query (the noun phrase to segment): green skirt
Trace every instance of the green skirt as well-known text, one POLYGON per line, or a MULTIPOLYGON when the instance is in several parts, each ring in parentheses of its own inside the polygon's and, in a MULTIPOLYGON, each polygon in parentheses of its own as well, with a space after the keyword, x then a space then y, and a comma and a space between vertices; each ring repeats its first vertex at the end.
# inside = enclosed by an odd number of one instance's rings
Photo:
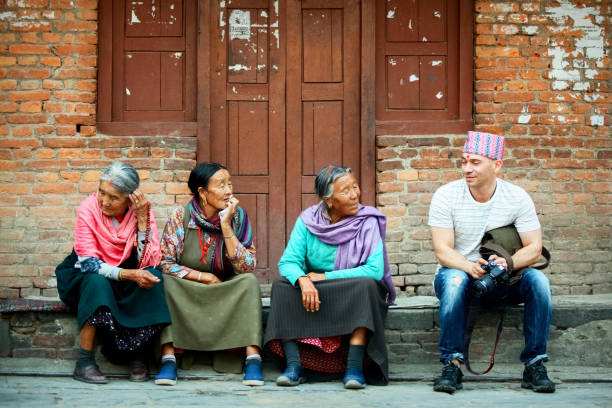
MULTIPOLYGON (((170 316, 164 294, 164 276, 157 268, 145 268, 159 278, 160 282, 156 284, 150 289, 141 288, 134 281, 115 281, 94 273, 84 273, 74 267, 78 259, 74 251, 55 269, 58 291, 61 299, 71 310, 76 312, 79 329, 100 307, 107 307, 112 315, 122 327, 133 328, 169 324, 170 316)), ((121 265, 122 268, 135 268, 135 259, 132 257, 121 265)))
POLYGON ((215 284, 207 285, 167 275, 164 284, 166 298, 173 323, 162 331, 161 344, 173 343, 174 347, 190 350, 205 351, 223 350, 254 345, 260 347, 262 342, 262 308, 259 284, 252 273, 238 275, 227 281, 215 284))

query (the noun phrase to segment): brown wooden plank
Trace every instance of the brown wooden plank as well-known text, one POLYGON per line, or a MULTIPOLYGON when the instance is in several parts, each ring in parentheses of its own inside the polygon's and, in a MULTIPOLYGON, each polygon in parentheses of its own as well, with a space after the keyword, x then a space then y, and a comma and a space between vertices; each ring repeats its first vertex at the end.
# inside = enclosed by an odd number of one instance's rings
POLYGON ((258 194, 256 197, 256 202, 258 218, 256 221, 256 228, 257 232, 256 241, 257 248, 256 246, 257 253, 256 257, 257 261, 257 266, 260 268, 266 268, 269 266, 268 255, 269 242, 268 227, 272 221, 272 220, 268 218, 268 206, 269 204, 268 195, 264 194, 258 194))
MULTIPOLYGON (((465 118, 459 118, 459 72, 460 61, 459 60, 459 52, 461 45, 459 41, 460 36, 459 32, 460 28, 459 23, 459 6, 458 2, 448 0, 446 30, 451 33, 448 37, 449 44, 447 60, 447 67, 453 67, 446 70, 447 80, 447 110, 449 119, 467 119, 465 118)), ((472 91, 470 91, 470 105, 472 105, 472 91)), ((469 57, 471 63, 474 57, 469 57)))
POLYGON ((210 125, 211 107, 210 103, 211 63, 210 31, 214 18, 210 12, 210 0, 198 0, 198 9, 199 17, 197 21, 200 21, 203 26, 199 28, 198 32, 197 51, 197 143, 197 152, 196 156, 198 162, 206 161, 210 161, 210 125))
MULTIPOLYGON (((305 175, 301 177, 301 190, 302 194, 311 194, 316 193, 315 188, 315 182, 316 176, 314 175, 305 175)), ((317 169, 317 171, 312 173, 314 174, 318 174, 318 172, 322 169, 317 169)))
POLYGON ((303 11, 302 17, 303 29, 303 82, 333 82, 332 69, 332 20, 331 11, 326 9, 308 9, 303 11))
POLYGON ((259 31, 257 27, 258 9, 232 9, 228 11, 226 24, 228 28, 228 35, 227 76, 229 82, 238 83, 257 83, 258 48, 257 48, 259 31))
POLYGON ((302 130, 302 174, 315 174, 314 163, 314 103, 310 102, 303 102, 302 130))
POLYGON ((125 56, 125 111, 159 110, 161 102, 161 82, 160 53, 156 52, 127 52, 125 56))
POLYGON ((331 18, 331 76, 330 80, 333 82, 343 82, 343 22, 344 15, 343 10, 337 9, 330 10, 331 18))
POLYGON ((361 202, 366 205, 375 206, 375 166, 376 162, 375 125, 374 108, 376 104, 375 88, 376 84, 375 72, 376 60, 375 54, 376 42, 376 6, 374 0, 363 0, 361 14, 361 67, 360 90, 361 95, 360 140, 360 172, 361 202))
POLYGON ((316 204, 320 201, 319 197, 315 194, 303 194, 301 197, 301 210, 304 210, 311 206, 316 204))
POLYGON ((159 36, 161 33, 161 27, 160 20, 161 14, 157 8, 159 4, 155 5, 155 0, 142 0, 138 1, 125 1, 125 31, 126 37, 146 37, 159 36))
POLYGON ((246 176, 232 175, 232 182, 235 193, 236 192, 245 194, 258 193, 266 194, 271 192, 269 186, 272 175, 268 176, 246 176))
POLYGON ((265 10, 257 10, 258 27, 257 28, 257 83, 263 84, 268 82, 268 62, 269 44, 268 31, 269 29, 268 24, 269 14, 267 9, 265 10))
POLYGON ((471 0, 459 0, 459 34, 458 36, 459 42, 459 109, 458 114, 460 119, 472 121, 473 73, 473 14, 471 8, 472 3, 471 0))
POLYGON ((286 2, 276 3, 276 0, 269 0, 268 16, 270 24, 275 26, 270 32, 268 37, 269 79, 269 140, 270 174, 269 183, 270 197, 268 203, 268 223, 269 251, 268 269, 258 269, 259 273, 270 282, 278 276, 278 269, 277 264, 285 248, 286 240, 285 232, 287 223, 285 210, 286 196, 285 190, 286 182, 285 160, 286 148, 286 120, 285 116, 286 108, 285 90, 286 54, 286 34, 287 30, 286 17, 286 2))
POLYGON ((230 151, 235 150, 239 152, 239 175, 269 175, 268 160, 268 148, 269 144, 268 133, 268 107, 266 102, 237 102, 239 107, 239 120, 238 143, 235 145, 230 142, 230 151))
POLYGON ((198 133, 199 122, 163 122, 149 121, 147 122, 97 122, 97 132, 102 134, 120 136, 145 136, 158 135, 160 136, 171 135, 179 137, 196 137, 198 133))
POLYGON ((210 146, 210 159, 225 165, 227 164, 227 126, 228 122, 227 113, 226 93, 227 73, 227 43, 228 39, 226 19, 227 10, 221 10, 218 2, 213 1, 211 5, 211 13, 212 19, 210 28, 211 32, 210 42, 211 62, 211 76, 210 85, 211 107, 211 124, 210 131, 211 137, 210 146))
POLYGON ((127 111, 123 112, 124 121, 129 122, 159 121, 163 121, 174 122, 184 121, 184 112, 180 111, 169 111, 153 110, 149 111, 145 110, 138 110, 136 111, 127 111))
POLYGON ((360 49, 361 19, 360 0, 345 0, 343 32, 344 66, 344 103, 342 107, 342 165, 351 167, 356 178, 360 178, 360 121, 360 64, 361 60, 360 49))
MULTIPOLYGON (((196 121, 197 97, 197 90, 202 84, 198 83, 197 78, 197 65, 196 65, 197 51, 196 34, 198 21, 197 18, 197 3, 193 1, 189 1, 185 8, 185 19, 186 23, 185 30, 185 77, 183 87, 183 92, 185 96, 184 115, 185 121, 196 121)), ((167 2, 172 0, 163 0, 167 2)), ((207 69, 205 66, 201 69, 207 69)))
POLYGON ((389 42, 384 45, 384 53, 387 55, 418 55, 416 56, 425 55, 447 55, 448 51, 447 43, 418 42, 416 43, 393 43, 389 42))
POLYGON ((445 109, 447 105, 447 69, 446 58, 437 56, 433 57, 429 56, 424 56, 420 58, 419 104, 421 109, 445 109))
POLYGON ((125 38, 125 49, 131 51, 185 51, 185 41, 184 37, 156 37, 154 38, 125 38))
POLYGON ((334 8, 339 9, 344 8, 344 0, 302 0, 301 5, 302 3, 302 9, 332 9, 334 8))
MULTIPOLYGON (((161 0, 161 5, 160 9, 161 13, 161 20, 163 23, 161 27, 161 36, 181 36, 183 32, 183 23, 186 19, 185 17, 195 16, 190 6, 197 4, 193 0, 189 1, 184 11, 183 0, 161 0)), ((189 28, 190 23, 186 23, 186 28, 189 28)))
POLYGON ((302 128, 301 120, 302 112, 301 90, 302 80, 302 57, 301 53, 302 39, 302 28, 301 3, 297 0, 287 0, 286 7, 286 40, 287 44, 286 51, 286 123, 290 125, 286 127, 286 218, 287 222, 285 227, 286 237, 290 236, 295 221, 302 210, 301 198, 301 187, 299 181, 301 176, 302 162, 301 146, 302 128))
POLYGON ((447 0, 421 0, 419 3, 419 34, 418 41, 429 42, 442 42, 447 40, 446 31, 447 17, 445 4, 447 0))
POLYGON ((386 60, 387 94, 386 109, 419 109, 419 85, 421 80, 419 70, 419 57, 413 56, 403 56, 389 55, 386 60))
POLYGON ((125 26, 124 21, 125 0, 116 0, 113 4, 113 22, 120 22, 113 26, 113 35, 112 78, 115 78, 112 81, 112 121, 123 121, 123 113, 125 106, 125 89, 124 85, 125 81, 124 72, 124 30, 125 26))
POLYGON ((332 102, 313 102, 313 164, 314 170, 311 175, 317 174, 320 169, 329 164, 338 164, 351 165, 343 162, 343 105, 347 104, 339 101, 332 102))
POLYGON ((302 83, 302 100, 309 101, 339 100, 344 100, 344 83, 302 83))
MULTIPOLYGON (((227 151, 227 165, 228 169, 232 175, 239 175, 239 169, 240 165, 239 160, 239 152, 238 148, 239 144, 240 120, 239 116, 240 114, 240 107, 238 102, 227 102, 227 144, 229 144, 229 148, 227 151)), ((222 143, 222 139, 217 137, 217 143, 222 143)))
POLYGON ((183 90, 185 86, 183 75, 184 69, 184 53, 180 52, 175 52, 167 53, 160 53, 160 86, 161 90, 160 101, 160 110, 183 110, 183 90))
POLYGON ((270 2, 267 0, 233 0, 229 1, 226 1, 226 5, 228 9, 238 9, 255 8, 264 9, 270 7, 270 2))
POLYGON ((381 1, 378 2, 380 10, 378 12, 383 14, 383 18, 379 20, 379 23, 383 23, 386 29, 386 41, 393 42, 413 42, 418 40, 418 30, 419 26, 418 9, 418 5, 417 0, 389 0, 385 2, 381 1))
POLYGON ((460 134, 473 129, 473 124, 472 120, 445 120, 442 118, 438 120, 430 120, 424 121, 417 118, 412 120, 382 121, 377 121, 375 129, 376 135, 392 135, 427 134, 454 133, 460 134))
POLYGON ((113 31, 113 2, 109 1, 99 3, 99 24, 98 29, 99 43, 98 54, 100 62, 98 65, 98 80, 97 113, 96 120, 102 122, 107 122, 111 120, 112 114, 112 91, 113 87, 112 78, 113 39, 112 35, 113 31))
POLYGON ((226 87, 227 100, 254 101, 268 101, 268 84, 250 84, 228 83, 226 87))

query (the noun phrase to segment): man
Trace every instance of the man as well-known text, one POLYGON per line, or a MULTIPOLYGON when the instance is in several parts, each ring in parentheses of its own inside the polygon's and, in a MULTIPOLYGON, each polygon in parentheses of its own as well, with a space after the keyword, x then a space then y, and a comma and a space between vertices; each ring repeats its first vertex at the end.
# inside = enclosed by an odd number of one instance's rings
MULTIPOLYGON (((482 297, 481 301, 491 303, 500 302, 504 297, 509 304, 525 303, 524 312, 524 324, 525 346, 519 358, 525 365, 521 386, 539 392, 554 392, 556 386, 548 377, 543 363, 548 360, 546 348, 552 311, 552 300, 548 279, 541 271, 528 267, 539 259, 542 246, 541 230, 533 201, 523 189, 497 177, 503 165, 504 137, 492 134, 470 131, 465 143, 462 156, 462 168, 465 178, 448 183, 437 190, 432 199, 429 212, 429 225, 431 230, 435 255, 440 265, 434 280, 435 292, 440 301, 439 315, 440 333, 439 347, 441 354, 440 360, 444 365, 441 376, 434 381, 434 390, 451 393, 462 388, 462 374, 460 366, 464 361, 463 346, 467 311, 471 295, 470 285, 486 273, 481 267, 489 262, 479 256, 480 241, 487 231, 514 223, 524 246, 512 256, 515 271, 526 268, 520 281, 508 287, 495 289, 482 297)), ((505 258, 492 255, 489 259, 502 266, 508 267, 505 258)))

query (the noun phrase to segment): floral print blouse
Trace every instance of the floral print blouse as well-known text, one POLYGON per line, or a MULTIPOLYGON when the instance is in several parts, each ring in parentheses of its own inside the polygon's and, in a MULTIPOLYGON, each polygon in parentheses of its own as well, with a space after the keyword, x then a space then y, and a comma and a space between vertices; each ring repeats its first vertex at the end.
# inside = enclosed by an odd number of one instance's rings
MULTIPOLYGON (((177 262, 182 257, 184 246, 183 244, 185 235, 184 226, 184 207, 177 207, 171 213, 164 229, 161 241, 161 249, 162 255, 161 268, 164 273, 174 276, 181 279, 193 269, 181 265, 177 262)), ((238 240, 235 256, 230 258, 225 250, 223 255, 229 259, 236 273, 251 273, 255 269, 256 263, 255 255, 256 251, 254 243, 250 247, 246 247, 238 240)), ((214 236, 205 231, 201 231, 202 241, 210 245, 214 236)), ((190 219, 188 223, 188 228, 193 229, 197 229, 196 224, 190 219)), ((219 233, 216 239, 222 237, 219 233)))

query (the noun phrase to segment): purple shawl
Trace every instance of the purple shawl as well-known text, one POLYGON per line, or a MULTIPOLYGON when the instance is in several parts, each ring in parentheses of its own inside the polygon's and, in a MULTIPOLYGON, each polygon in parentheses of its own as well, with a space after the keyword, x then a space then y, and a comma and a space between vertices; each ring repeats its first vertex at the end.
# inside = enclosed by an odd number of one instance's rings
POLYGON ((384 272, 383 282, 389 290, 388 304, 393 304, 396 296, 390 273, 385 242, 386 226, 386 217, 374 207, 359 205, 358 213, 332 225, 326 216, 327 210, 322 202, 317 205, 312 206, 302 212, 300 216, 307 229, 321 241, 338 247, 335 262, 334 269, 339 270, 357 267, 366 263, 367 259, 378 246, 378 240, 374 238, 377 231, 383 241, 384 272))

